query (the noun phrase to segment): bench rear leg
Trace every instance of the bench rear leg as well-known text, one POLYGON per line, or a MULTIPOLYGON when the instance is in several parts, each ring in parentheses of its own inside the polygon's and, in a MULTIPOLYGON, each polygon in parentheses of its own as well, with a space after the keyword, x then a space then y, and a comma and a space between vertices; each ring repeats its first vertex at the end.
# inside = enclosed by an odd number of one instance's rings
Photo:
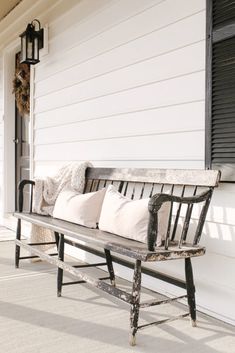
POLYGON ((196 325, 196 309, 195 292, 195 288, 194 283, 192 266, 190 258, 186 258, 185 261, 185 275, 186 279, 187 297, 188 303, 191 320, 192 326, 195 327, 196 325))
POLYGON ((111 284, 114 286, 116 285, 115 280, 115 275, 113 266, 112 257, 110 251, 111 250, 104 249, 107 265, 108 270, 110 277, 111 284))
MULTIPOLYGON (((20 253, 20 247, 21 246, 17 245, 15 247, 15 267, 17 268, 19 267, 20 253)), ((16 239, 20 240, 21 238, 21 219, 18 219, 17 223, 16 238, 16 239)))
MULTIPOLYGON (((61 296, 63 281, 63 269, 62 269, 58 267, 57 278, 57 296, 59 297, 61 296)), ((59 260, 64 261, 64 235, 62 234, 60 234, 59 242, 58 247, 58 258, 59 260)))
POLYGON ((132 347, 136 344, 136 335, 138 328, 139 311, 140 301, 141 281, 141 262, 140 260, 136 260, 134 271, 133 281, 132 292, 132 301, 130 315, 130 335, 129 342, 132 347))
POLYGON ((54 232, 55 239, 57 250, 58 252, 59 246, 59 238, 60 240, 59 233, 58 232, 54 232))

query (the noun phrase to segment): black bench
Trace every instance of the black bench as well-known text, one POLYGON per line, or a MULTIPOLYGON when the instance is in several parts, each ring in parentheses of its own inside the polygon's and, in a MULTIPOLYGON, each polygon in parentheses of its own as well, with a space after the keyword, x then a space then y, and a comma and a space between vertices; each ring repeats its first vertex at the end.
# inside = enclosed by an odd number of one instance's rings
POLYGON ((188 297, 189 313, 184 314, 179 317, 190 315, 192 324, 196 327, 196 314, 195 291, 191 261, 191 257, 204 255, 205 249, 199 242, 214 187, 218 186, 220 175, 219 171, 198 170, 132 169, 92 168, 87 168, 84 193, 96 191, 110 184, 115 185, 121 193, 134 199, 150 197, 149 210, 148 245, 95 229, 91 229, 65 221, 32 213, 33 189, 34 181, 24 180, 19 183, 19 211, 14 214, 18 219, 16 238, 15 266, 19 267, 19 261, 27 258, 38 257, 58 267, 57 284, 57 295, 61 296, 62 286, 78 283, 88 283, 126 302, 131 305, 130 324, 130 344, 134 346, 136 331, 151 325, 165 322, 173 318, 138 326, 139 309, 148 307, 188 297), (141 273, 149 274, 180 287, 186 289, 186 295, 161 301, 140 302, 141 280, 141 273), (45 253, 37 248, 43 243, 27 243, 21 239, 21 220, 52 230, 55 235, 55 240, 58 250, 58 258, 45 253), (64 262, 64 247, 66 243, 105 258, 105 262, 72 266, 64 262), (149 269, 142 266, 142 262, 155 262, 182 259, 185 263, 185 281, 180 280, 149 269), (134 269, 132 288, 132 293, 130 294, 116 287, 113 260, 134 269), (164 246, 155 248, 157 233, 158 211, 164 202, 170 202, 170 212, 166 238, 164 246), (109 276, 105 278, 95 278, 78 269, 80 267, 103 266, 107 266, 109 276), (30 186, 31 200, 28 212, 22 212, 24 191, 26 185, 30 186), (66 271, 76 277, 77 281, 63 283, 63 271, 66 271), (192 219, 193 206, 197 203, 201 204, 197 219, 192 219), (20 257, 20 247, 27 249, 33 255, 20 257), (119 258, 117 254, 124 255, 125 260, 119 258), (111 284, 106 281, 110 278, 111 284))

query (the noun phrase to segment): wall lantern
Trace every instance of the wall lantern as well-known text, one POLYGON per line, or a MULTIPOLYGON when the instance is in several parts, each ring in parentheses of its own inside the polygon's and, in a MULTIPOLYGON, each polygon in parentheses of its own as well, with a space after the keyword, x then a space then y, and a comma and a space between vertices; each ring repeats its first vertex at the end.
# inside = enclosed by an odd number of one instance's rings
POLYGON ((34 65, 40 62, 39 57, 39 49, 43 48, 43 29, 41 29, 41 27, 40 22, 36 19, 35 19, 29 24, 28 24, 26 29, 21 35, 20 33, 21 41, 21 58, 20 63, 25 63, 30 65, 34 65), (38 28, 36 31, 36 24, 38 28))

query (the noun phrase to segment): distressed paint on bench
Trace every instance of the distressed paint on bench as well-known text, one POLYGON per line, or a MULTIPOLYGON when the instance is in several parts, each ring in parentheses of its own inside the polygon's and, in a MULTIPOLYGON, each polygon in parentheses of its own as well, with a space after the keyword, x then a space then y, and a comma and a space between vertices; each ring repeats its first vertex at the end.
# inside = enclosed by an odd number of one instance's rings
POLYGON ((194 256, 202 256, 205 252, 205 247, 197 246, 193 247, 189 244, 184 244, 180 249, 176 247, 174 242, 170 243, 169 249, 166 251, 164 247, 158 248, 154 251, 148 251, 146 245, 146 244, 135 241, 102 231, 98 229, 92 229, 81 226, 61 220, 45 216, 35 214, 15 213, 14 215, 19 219, 47 228, 55 232, 63 233, 77 241, 83 241, 91 245, 98 246, 131 258, 140 260, 146 262, 169 260, 194 256))
POLYGON ((218 170, 194 170, 172 169, 163 169, 129 168, 87 168, 86 178, 93 180, 97 179, 102 180, 121 181, 136 182, 140 182, 160 184, 189 185, 195 185, 209 187, 213 187, 218 186, 220 176, 218 170))
MULTIPOLYGON (((27 183, 31 184, 31 192, 33 192, 33 181, 22 181, 20 185, 19 212, 14 214, 18 219, 16 246, 16 268, 19 264, 20 254, 20 246, 24 247, 32 253, 58 266, 58 272, 57 293, 60 297, 62 285, 82 283, 86 282, 114 296, 131 304, 130 325, 130 343, 134 346, 136 333, 141 328, 173 320, 173 318, 138 326, 139 308, 157 305, 182 298, 182 296, 165 301, 153 301, 147 304, 140 303, 142 261, 162 261, 178 259, 184 259, 185 265, 186 286, 189 312, 181 316, 191 315, 192 326, 196 326, 196 314, 195 291, 191 261, 191 257, 200 256, 205 253, 205 248, 198 245, 212 194, 213 188, 218 185, 220 175, 219 171, 181 170, 143 169, 87 168, 85 192, 96 191, 111 184, 115 185, 122 194, 133 199, 150 198, 149 207, 150 217, 148 231, 148 247, 144 244, 112 234, 95 229, 91 229, 53 218, 32 214, 32 201, 30 207, 30 214, 22 213, 23 205, 23 188, 27 183), (105 250, 107 268, 110 275, 111 285, 107 283, 102 279, 95 279, 73 267, 64 263, 64 245, 67 235, 74 240, 66 243, 86 242, 89 246, 95 245, 105 250), (58 260, 32 246, 21 241, 21 219, 55 231, 59 256, 58 260), (118 253, 135 260, 132 294, 127 293, 115 287, 114 274, 110 251, 118 253), (166 240, 164 246, 155 248, 155 244, 157 237, 158 211, 164 202, 171 202, 166 240), (197 203, 203 203, 192 242, 186 242, 189 230, 193 207, 197 203), (79 281, 63 283, 63 274, 64 270, 79 278, 79 281), (181 235, 177 234, 178 224, 183 215, 184 219, 181 235), (173 218, 173 208, 174 204, 178 204, 175 214, 173 218)), ((89 251, 89 247, 81 245, 84 249, 89 251)), ((31 200, 34 198, 31 193, 31 200)))

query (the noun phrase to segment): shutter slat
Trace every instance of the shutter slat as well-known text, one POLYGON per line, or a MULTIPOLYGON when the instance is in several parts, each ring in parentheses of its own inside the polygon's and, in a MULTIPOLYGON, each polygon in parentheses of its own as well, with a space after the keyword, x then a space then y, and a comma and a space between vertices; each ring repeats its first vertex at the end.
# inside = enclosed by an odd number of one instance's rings
POLYGON ((218 153, 217 151, 215 158, 233 158, 233 153, 218 153))
POLYGON ((232 147, 228 147, 228 146, 227 144, 222 141, 221 143, 217 143, 212 145, 212 149, 215 150, 217 147, 221 148, 222 151, 224 148, 234 148, 235 150, 235 143, 232 143, 232 142, 228 145, 231 146, 232 147))
POLYGON ((235 131, 233 132, 228 133, 226 132, 220 132, 222 133, 214 132, 213 134, 215 138, 235 138, 235 131))
POLYGON ((223 89, 221 90, 217 90, 217 91, 213 93, 214 101, 223 102, 230 102, 233 98, 234 100, 235 94, 235 90, 233 89, 234 90, 226 89, 228 90, 223 89))
POLYGON ((228 78, 232 76, 229 75, 233 74, 234 76, 234 72, 231 72, 231 68, 233 67, 234 63, 233 64, 222 67, 223 66, 215 66, 215 65, 219 65, 219 63, 215 63, 216 58, 215 60, 214 58, 214 65, 212 72, 214 78, 220 78, 220 79, 228 76, 228 78))
POLYGON ((212 83, 215 88, 220 87, 221 87, 221 90, 224 87, 229 87, 234 84, 235 80, 235 76, 230 67, 230 75, 229 72, 226 74, 225 73, 221 74, 216 73, 212 73, 213 76, 212 83))
POLYGON ((215 116, 212 123, 212 126, 216 126, 220 127, 221 125, 224 126, 229 126, 234 123, 234 119, 233 117, 229 118, 225 118, 224 116, 221 117, 216 119, 215 116))
POLYGON ((222 157, 224 158, 213 158, 213 163, 216 164, 214 163, 223 164, 227 164, 225 163, 230 164, 228 163, 234 164, 235 162, 235 158, 226 158, 222 157))
POLYGON ((211 153, 216 153, 218 155, 220 153, 227 153, 232 152, 230 153, 235 153, 235 148, 217 147, 218 148, 213 148, 213 152, 211 153))
POLYGON ((233 114, 235 111, 235 107, 230 105, 228 108, 226 105, 221 104, 220 106, 214 106, 213 109, 213 114, 218 114, 229 113, 233 114))
MULTIPOLYGON (((214 91, 212 92, 219 93, 225 93, 229 92, 234 93, 235 91, 235 87, 234 82, 235 84, 235 77, 233 83, 232 81, 227 83, 227 82, 220 80, 222 81, 217 80, 216 82, 212 82, 212 86, 214 91)), ((226 80, 225 76, 224 79, 225 80, 226 80)))
POLYGON ((222 132, 221 133, 234 131, 235 133, 235 123, 227 123, 229 124, 224 124, 223 126, 216 124, 214 124, 214 128, 212 125, 212 129, 214 133, 218 132, 222 132))
POLYGON ((231 97, 226 97, 216 98, 212 99, 212 105, 217 106, 217 105, 221 106, 222 105, 227 106, 225 107, 232 105, 233 107, 235 103, 234 100, 234 96, 229 96, 231 97))

